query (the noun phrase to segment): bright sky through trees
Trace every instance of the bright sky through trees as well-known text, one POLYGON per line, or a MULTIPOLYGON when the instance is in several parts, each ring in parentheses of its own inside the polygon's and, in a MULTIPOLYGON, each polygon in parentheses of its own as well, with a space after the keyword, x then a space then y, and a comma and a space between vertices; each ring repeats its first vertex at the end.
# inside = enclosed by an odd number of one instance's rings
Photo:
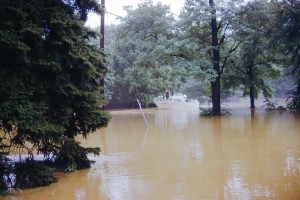
MULTIPOLYGON (((135 9, 138 3, 142 3, 145 1, 143 0, 106 0, 105 3, 106 7, 105 24, 115 24, 119 23, 119 21, 115 15, 122 16, 122 17, 126 15, 126 13, 123 9, 124 6, 128 6, 129 5, 134 7, 135 9)), ((163 4, 170 5, 170 9, 173 14, 178 15, 179 15, 180 11, 183 6, 184 2, 184 0, 152 0, 154 4, 160 2, 163 4)), ((100 17, 93 13, 90 13, 88 17, 88 21, 87 21, 86 25, 93 28, 99 26, 100 24, 100 17)))

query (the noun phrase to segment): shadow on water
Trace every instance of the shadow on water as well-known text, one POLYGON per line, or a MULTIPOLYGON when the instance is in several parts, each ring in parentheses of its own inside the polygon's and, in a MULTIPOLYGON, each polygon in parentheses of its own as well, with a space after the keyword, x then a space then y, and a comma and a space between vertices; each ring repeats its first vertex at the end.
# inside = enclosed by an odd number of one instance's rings
POLYGON ((231 199, 300 199, 300 116, 290 113, 267 112, 261 109, 252 110, 248 109, 233 109, 233 115, 224 117, 200 117, 199 111, 165 110, 148 109, 144 111, 149 127, 147 127, 139 110, 110 111, 113 117, 107 128, 98 131, 90 136, 88 140, 80 140, 84 146, 101 147, 101 157, 92 157, 96 162, 91 169, 65 174, 58 174, 59 182, 47 187, 24 191, 16 197, 6 197, 1 199, 108 199, 119 200, 129 199, 133 200, 162 199, 231 199))

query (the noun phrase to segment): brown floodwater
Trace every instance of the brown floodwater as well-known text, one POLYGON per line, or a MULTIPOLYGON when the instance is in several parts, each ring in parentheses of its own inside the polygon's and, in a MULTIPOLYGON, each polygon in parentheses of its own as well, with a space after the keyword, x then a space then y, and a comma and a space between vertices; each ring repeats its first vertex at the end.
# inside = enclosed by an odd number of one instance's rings
POLYGON ((167 110, 148 109, 144 111, 149 127, 147 128, 140 110, 110 111, 113 117, 107 128, 102 129, 92 135, 86 140, 81 140, 84 146, 101 147, 102 154, 98 157, 90 157, 97 162, 90 169, 69 173, 58 174, 59 182, 46 187, 20 191, 16 197, 4 197, 0 199, 45 200, 51 199, 82 200, 191 200, 197 199, 214 200, 242 200, 263 199, 300 200, 300 116, 289 112, 266 112, 261 108, 251 113, 250 109, 244 109, 233 108, 233 115, 224 117, 199 117, 199 111, 167 110))

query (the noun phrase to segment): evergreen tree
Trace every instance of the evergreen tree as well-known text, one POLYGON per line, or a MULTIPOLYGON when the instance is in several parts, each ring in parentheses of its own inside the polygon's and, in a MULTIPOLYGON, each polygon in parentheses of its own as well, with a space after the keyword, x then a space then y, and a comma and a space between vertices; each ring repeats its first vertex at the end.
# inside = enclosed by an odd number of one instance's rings
MULTIPOLYGON (((0 128, 0 142, 10 154, 12 149, 25 148, 31 156, 34 150, 46 156, 51 155, 61 160, 62 153, 69 156, 68 162, 64 163, 65 167, 75 164, 79 167, 85 167, 89 165, 80 165, 80 161, 72 158, 74 149, 79 153, 83 161, 87 159, 86 155, 91 149, 80 148, 80 144, 75 141, 75 137, 79 135, 86 137, 92 132, 101 127, 106 126, 110 118, 109 114, 99 109, 104 103, 104 99, 98 91, 97 77, 103 78, 105 74, 103 63, 104 54, 93 45, 89 45, 88 40, 96 36, 94 32, 84 27, 84 21, 89 10, 100 12, 100 6, 93 0, 51 0, 47 1, 31 0, 1 0, 0 5, 1 9, 0 36, 0 128)), ((96 149, 95 154, 100 152, 96 149)))

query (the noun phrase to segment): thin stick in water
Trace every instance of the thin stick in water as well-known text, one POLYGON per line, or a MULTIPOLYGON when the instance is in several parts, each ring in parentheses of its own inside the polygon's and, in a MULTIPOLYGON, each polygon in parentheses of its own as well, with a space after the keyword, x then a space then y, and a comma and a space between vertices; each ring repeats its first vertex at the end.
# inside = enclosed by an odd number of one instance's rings
POLYGON ((143 116, 145 123, 149 129, 149 127, 147 121, 142 108, 140 103, 138 99, 137 100, 138 104, 143 116))

